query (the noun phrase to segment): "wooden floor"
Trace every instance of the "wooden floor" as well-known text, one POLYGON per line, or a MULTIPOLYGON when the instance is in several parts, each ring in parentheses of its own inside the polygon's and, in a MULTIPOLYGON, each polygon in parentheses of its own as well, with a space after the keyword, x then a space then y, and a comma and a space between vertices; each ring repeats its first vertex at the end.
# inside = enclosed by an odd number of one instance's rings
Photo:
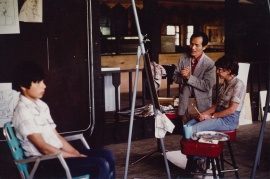
MULTIPOLYGON (((167 174, 163 155, 158 152, 156 152, 147 158, 135 164, 131 165, 131 163, 142 157, 146 154, 156 149, 157 149, 157 142, 154 136, 146 139, 132 140, 130 145, 131 145, 130 155, 128 161, 130 164, 127 170, 127 179, 163 179, 168 178, 168 174, 167 174)), ((252 124, 242 125, 237 129, 237 139, 232 144, 237 164, 239 168, 239 174, 241 179, 245 179, 250 178, 253 168, 261 125, 261 121, 253 121, 252 124)), ((262 178, 260 179, 270 178, 270 169, 269 165, 270 161, 270 122, 267 122, 266 127, 261 155, 260 167, 257 169, 255 178, 262 178)), ((125 142, 118 142, 104 146, 114 152, 116 160, 116 173, 117 179, 122 179, 125 175, 125 168, 127 157, 127 150, 128 144, 125 139, 125 142)), ((180 140, 182 137, 181 129, 180 132, 176 132, 176 134, 166 136, 164 140, 166 150, 171 151, 175 151, 180 150, 180 140)), ((184 178, 184 171, 173 164, 169 162, 170 174, 172 179, 184 178)), ((235 178, 234 172, 225 173, 225 178, 235 178)), ((225 144, 225 158, 229 157, 227 147, 225 144)), ((141 129, 134 127, 133 129, 133 133, 141 129)), ((161 96, 166 96, 162 90, 161 92, 161 96)), ((121 106, 125 105, 124 100, 121 100, 122 104, 121 106)), ((173 89, 171 94, 175 94, 175 89, 173 89)), ((128 131, 128 125, 125 126, 126 130, 128 131)), ((127 132, 125 137, 127 138, 127 132)))
MULTIPOLYGON (((253 121, 252 124, 240 126, 237 131, 237 139, 232 144, 235 156, 239 169, 240 178, 246 179, 250 178, 252 172, 258 141, 261 125, 261 121, 253 121)), ((149 157, 133 165, 128 165, 127 179, 164 179, 168 178, 163 157, 158 151, 149 157)), ((261 155, 260 167, 257 170, 255 177, 257 179, 263 179, 270 178, 270 169, 269 165, 270 161, 270 122, 266 122, 266 126, 261 155)), ((107 145, 105 147, 113 152, 115 156, 116 172, 116 179, 124 179, 126 160, 128 143, 124 142, 120 143, 107 145)), ((142 157, 151 151, 156 149, 156 139, 152 137, 147 139, 132 141, 130 145, 131 147, 129 161, 127 162, 131 163, 142 157)), ((1 157, 10 162, 4 166, 1 166, 0 175, 0 179, 12 179, 19 178, 17 171, 10 157, 8 156, 3 156, 1 157), (7 166, 9 163, 10 167, 7 166)), ((172 135, 166 135, 164 141, 166 150, 171 151, 180 150, 180 144, 179 142, 182 137, 182 134, 176 134, 172 135)), ((172 179, 183 178, 184 171, 171 163, 169 163, 170 173, 172 179)), ((234 172, 225 173, 225 178, 234 178, 234 172)), ((225 148, 225 157, 228 157, 228 152, 225 148)), ((2 150, 9 150, 7 149, 1 149, 1 153, 6 153, 2 150)))
MULTIPOLYGON (((261 125, 261 121, 254 121, 253 124, 248 125, 240 126, 237 131, 237 139, 231 144, 234 150, 234 154, 239 168, 239 172, 240 178, 250 178, 252 171, 257 148, 258 139, 260 131, 261 125)), ((168 178, 166 170, 163 156, 158 151, 149 157, 133 165, 129 165, 127 175, 129 179, 163 179, 168 178)), ((261 155, 260 167, 257 169, 256 173, 255 178, 262 178, 260 179, 270 178, 270 169, 269 165, 270 161, 270 138, 269 134, 270 128, 270 122, 267 122, 266 127, 261 155)), ((131 149, 130 153, 129 162, 131 163, 135 161, 151 151, 156 149, 156 138, 149 138, 151 139, 140 140, 131 142, 131 149)), ((117 144, 111 144, 104 147, 114 152, 116 160, 116 175, 118 179, 124 178, 128 143, 121 143, 117 144)), ((180 146, 179 142, 182 137, 181 133, 180 135, 167 135, 164 140, 166 150, 171 151, 180 150, 180 146)), ((183 170, 177 167, 171 163, 169 163, 170 173, 172 179, 180 178, 184 178, 183 175, 184 174, 183 170)), ((234 172, 229 172, 225 174, 225 178, 235 178, 234 172)), ((225 157, 229 156, 225 145, 225 157)))

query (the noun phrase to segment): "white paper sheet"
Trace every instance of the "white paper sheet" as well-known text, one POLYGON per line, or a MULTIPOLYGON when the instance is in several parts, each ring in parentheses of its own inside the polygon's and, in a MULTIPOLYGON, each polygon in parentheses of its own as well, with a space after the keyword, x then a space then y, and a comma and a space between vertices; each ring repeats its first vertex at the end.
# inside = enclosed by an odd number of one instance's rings
POLYGON ((26 0, 22 6, 20 10, 19 16, 19 20, 25 22, 36 22, 41 23, 42 21, 42 0, 26 0))
POLYGON ((182 154, 180 150, 176 150, 178 151, 172 151, 166 152, 167 159, 172 163, 177 166, 181 168, 181 169, 185 169, 186 167, 187 162, 187 158, 186 155, 182 154))
POLYGON ((19 99, 19 92, 12 90, 12 84, 10 83, 0 83, 0 127, 4 127, 3 126, 6 122, 10 121, 13 115, 13 112, 16 105, 19 99))
POLYGON ((0 16, 4 16, 5 18, 0 20, 0 34, 13 34, 20 33, 19 25, 18 12, 18 5, 17 0, 0 0, 0 7, 1 11, 0 12, 0 16))

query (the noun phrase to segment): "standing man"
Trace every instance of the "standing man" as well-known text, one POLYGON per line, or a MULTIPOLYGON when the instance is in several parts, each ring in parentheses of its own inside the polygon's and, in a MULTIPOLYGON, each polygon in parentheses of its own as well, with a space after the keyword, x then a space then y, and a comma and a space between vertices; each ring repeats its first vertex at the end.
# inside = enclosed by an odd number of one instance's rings
POLYGON ((195 115, 196 117, 198 113, 195 109, 195 106, 201 112, 209 109, 212 105, 212 89, 215 81, 214 72, 215 67, 214 63, 204 52, 207 46, 208 42, 208 38, 206 34, 202 32, 196 32, 191 36, 190 41, 190 50, 189 54, 185 54, 181 56, 179 60, 178 65, 174 73, 173 78, 174 82, 179 84, 180 88, 179 100, 178 113, 181 117, 184 124, 195 115))

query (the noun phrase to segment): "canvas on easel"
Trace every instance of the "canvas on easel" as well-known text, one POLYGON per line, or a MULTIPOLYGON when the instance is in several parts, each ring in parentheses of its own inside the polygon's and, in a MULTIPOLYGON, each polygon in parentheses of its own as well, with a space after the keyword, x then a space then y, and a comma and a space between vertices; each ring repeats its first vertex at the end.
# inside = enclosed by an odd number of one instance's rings
MULTIPOLYGON (((160 112, 160 107, 157 94, 154 83, 154 81, 151 69, 149 57, 145 50, 144 44, 146 41, 142 35, 141 33, 137 12, 135 2, 136 1, 132 0, 132 4, 135 20, 138 33, 139 41, 140 46, 138 47, 136 68, 135 81, 133 94, 131 112, 130 119, 129 134, 128 139, 127 154, 125 168, 125 174, 124 179, 128 179, 127 178, 129 163, 130 149, 131 143, 131 139, 133 127, 134 112, 135 106, 136 96, 138 77, 140 58, 142 56, 144 61, 145 71, 149 87, 151 98, 153 104, 153 108, 155 116, 157 115, 159 109, 160 112)), ((159 145, 160 145, 163 155, 167 173, 168 177, 168 179, 171 179, 169 166, 168 163, 163 138, 159 138, 161 139, 158 139, 157 147, 154 151, 149 154, 150 155, 154 153, 159 150, 159 145)))
MULTIPOLYGON (((259 106, 259 111, 258 120, 261 121, 262 121, 264 115, 264 111, 263 108, 265 107, 266 99, 267 92, 265 89, 264 91, 260 91, 260 95, 259 106)), ((269 121, 270 119, 270 115, 268 115, 266 119, 266 121, 269 121)))
MULTIPOLYGON (((244 104, 240 114, 239 121, 239 126, 248 124, 252 124, 251 103, 250 105, 250 94, 248 93, 246 93, 244 101, 244 104)), ((245 85, 247 89, 248 73, 249 75, 250 64, 248 63, 239 63, 239 70, 237 78, 239 78, 245 85)))

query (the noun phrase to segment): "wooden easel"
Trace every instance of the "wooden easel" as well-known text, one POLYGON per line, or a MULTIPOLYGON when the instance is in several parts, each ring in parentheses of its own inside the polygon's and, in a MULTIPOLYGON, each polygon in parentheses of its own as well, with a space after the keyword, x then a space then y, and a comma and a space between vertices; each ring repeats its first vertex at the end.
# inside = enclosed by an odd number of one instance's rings
MULTIPOLYGON (((127 175, 128 171, 129 163, 130 150, 132 133, 133 127, 134 113, 136 98, 136 94, 137 88, 138 78, 140 59, 141 55, 143 58, 145 67, 145 71, 150 91, 151 98, 153 105, 154 114, 156 117, 157 113, 157 110, 160 110, 160 107, 156 90, 155 89, 153 77, 151 70, 150 61, 148 57, 148 55, 145 51, 145 49, 144 45, 145 41, 141 33, 140 27, 137 14, 136 7, 134 0, 131 0, 136 24, 138 33, 140 46, 138 48, 137 55, 137 59, 136 70, 134 86, 132 102, 130 120, 129 132, 128 143, 126 161, 125 170, 125 174, 124 179, 127 179, 127 175)), ((169 179, 171 179, 170 172, 165 149, 163 138, 157 140, 158 144, 157 147, 158 148, 153 151, 147 154, 146 156, 139 160, 139 161, 154 153, 159 151, 161 146, 162 151, 164 158, 164 160, 166 167, 168 178, 169 179)))

